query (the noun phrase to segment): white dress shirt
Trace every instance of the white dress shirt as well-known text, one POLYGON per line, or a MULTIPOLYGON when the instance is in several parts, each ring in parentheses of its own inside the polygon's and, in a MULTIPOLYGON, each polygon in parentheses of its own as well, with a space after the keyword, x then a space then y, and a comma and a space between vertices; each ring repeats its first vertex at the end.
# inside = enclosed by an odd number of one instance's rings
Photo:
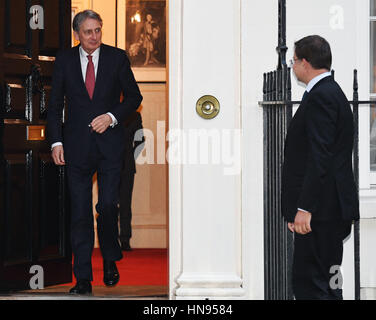
POLYGON ((326 77, 331 76, 331 72, 325 72, 315 77, 307 84, 306 89, 307 92, 310 92, 315 85, 321 80, 326 77))
MULTIPOLYGON (((88 56, 89 55, 80 45, 79 49, 81 65, 83 79, 84 83, 86 80, 86 76, 87 66, 89 61, 88 56)), ((100 47, 98 47, 91 55, 94 66, 95 74, 95 79, 97 76, 98 66, 100 51, 100 47)))
MULTIPOLYGON (((315 77, 307 84, 306 89, 307 92, 310 92, 315 85, 321 80, 326 77, 331 76, 331 72, 325 72, 315 77)), ((299 208, 297 209, 304 212, 309 212, 303 209, 299 208)))
MULTIPOLYGON (((88 63, 89 62, 88 55, 89 55, 80 45, 79 50, 80 58, 82 74, 83 80, 85 84, 86 79, 86 75, 88 63)), ((95 74, 95 79, 97 76, 98 67, 100 51, 100 47, 98 47, 91 55, 94 66, 95 74)), ((107 114, 111 117, 112 121, 111 126, 112 128, 119 123, 112 113, 108 112, 107 114)), ((52 150, 55 146, 62 145, 62 142, 57 142, 52 144, 51 148, 52 150)))

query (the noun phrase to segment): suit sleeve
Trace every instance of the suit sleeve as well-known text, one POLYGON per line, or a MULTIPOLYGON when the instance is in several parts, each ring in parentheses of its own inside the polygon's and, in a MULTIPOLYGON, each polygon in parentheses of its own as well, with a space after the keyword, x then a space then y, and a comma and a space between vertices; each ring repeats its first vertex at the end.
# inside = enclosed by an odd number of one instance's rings
POLYGON ((62 116, 64 105, 64 71, 63 60, 61 54, 58 54, 55 61, 54 65, 54 69, 52 79, 52 86, 48 108, 47 115, 47 129, 48 139, 51 145, 57 142, 63 142, 62 129, 62 116))
POLYGON ((305 124, 308 140, 308 146, 309 150, 307 158, 307 165, 302 187, 297 206, 314 214, 317 210, 320 202, 322 187, 331 165, 332 159, 332 148, 335 140, 336 132, 336 122, 338 110, 335 105, 327 102, 317 94, 310 97, 309 98, 305 116, 305 124))
POLYGON ((129 60, 126 54, 124 53, 121 58, 120 68, 118 73, 119 77, 119 82, 121 86, 124 96, 123 102, 117 105, 111 109, 111 113, 112 113, 119 123, 124 121, 130 115, 137 110, 140 105, 143 98, 141 94, 138 86, 131 69, 129 60))

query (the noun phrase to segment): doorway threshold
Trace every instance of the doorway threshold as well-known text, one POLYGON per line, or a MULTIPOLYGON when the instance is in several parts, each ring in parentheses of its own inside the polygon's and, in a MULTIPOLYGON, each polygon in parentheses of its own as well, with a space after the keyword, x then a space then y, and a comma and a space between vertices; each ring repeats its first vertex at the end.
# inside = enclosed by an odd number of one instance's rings
POLYGON ((52 287, 47 287, 41 290, 31 290, 7 293, 0 294, 0 300, 168 300, 168 286, 118 286, 110 288, 103 286, 93 286, 92 291, 92 295, 70 295, 69 291, 71 287, 65 286, 54 286, 52 287))

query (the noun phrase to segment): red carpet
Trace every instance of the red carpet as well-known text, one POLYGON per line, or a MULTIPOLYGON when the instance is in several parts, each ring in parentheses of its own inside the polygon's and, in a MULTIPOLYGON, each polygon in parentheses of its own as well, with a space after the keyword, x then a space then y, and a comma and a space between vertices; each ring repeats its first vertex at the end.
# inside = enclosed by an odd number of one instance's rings
MULTIPOLYGON (((120 280, 118 285, 132 286, 157 285, 168 286, 168 264, 167 249, 134 249, 129 252, 123 251, 123 260, 116 262, 120 275, 120 280)), ((92 286, 103 286, 103 260, 99 249, 94 249, 92 258, 93 276, 92 286)), ((72 285, 76 283, 74 276, 72 285)))

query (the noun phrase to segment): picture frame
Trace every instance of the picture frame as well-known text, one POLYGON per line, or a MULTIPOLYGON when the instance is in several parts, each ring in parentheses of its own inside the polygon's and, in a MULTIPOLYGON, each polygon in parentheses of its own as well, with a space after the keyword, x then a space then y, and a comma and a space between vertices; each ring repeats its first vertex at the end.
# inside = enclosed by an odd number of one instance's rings
POLYGON ((117 47, 124 49, 127 53, 137 82, 166 82, 167 48, 167 0, 117 0, 117 47))

